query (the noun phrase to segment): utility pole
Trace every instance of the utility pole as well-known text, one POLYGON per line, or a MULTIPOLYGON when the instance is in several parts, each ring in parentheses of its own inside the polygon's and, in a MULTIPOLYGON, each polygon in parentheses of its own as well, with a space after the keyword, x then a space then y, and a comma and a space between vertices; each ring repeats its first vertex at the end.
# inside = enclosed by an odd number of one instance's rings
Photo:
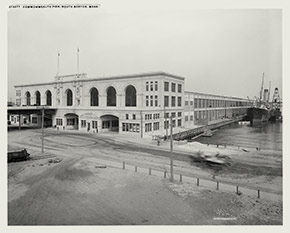
POLYGON ((141 132, 141 138, 143 138, 143 120, 142 111, 140 111, 141 119, 141 124, 140 128, 141 132))
POLYGON ((170 180, 172 183, 174 179, 173 174, 173 140, 172 133, 173 129, 172 118, 172 114, 170 117, 170 126, 171 124, 170 133, 170 171, 171 175, 170 180))
POLYGON ((44 107, 43 105, 42 112, 42 153, 44 153, 44 107))
POLYGON ((164 118, 165 122, 166 136, 166 141, 168 137, 168 126, 166 113, 165 108, 165 102, 164 105, 164 118))

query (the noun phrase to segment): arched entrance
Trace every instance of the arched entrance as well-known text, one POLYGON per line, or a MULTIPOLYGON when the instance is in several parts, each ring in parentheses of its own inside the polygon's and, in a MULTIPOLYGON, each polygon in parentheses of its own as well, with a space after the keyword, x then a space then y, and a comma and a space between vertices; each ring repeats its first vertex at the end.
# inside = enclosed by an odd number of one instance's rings
POLYGON ((77 114, 72 113, 68 113, 66 114, 65 115, 65 121, 66 119, 65 125, 65 129, 69 129, 78 130, 79 118, 77 114))
POLYGON ((108 115, 110 114, 101 116, 102 125, 101 126, 101 131, 103 132, 110 131, 119 132, 119 118, 113 115, 108 115))

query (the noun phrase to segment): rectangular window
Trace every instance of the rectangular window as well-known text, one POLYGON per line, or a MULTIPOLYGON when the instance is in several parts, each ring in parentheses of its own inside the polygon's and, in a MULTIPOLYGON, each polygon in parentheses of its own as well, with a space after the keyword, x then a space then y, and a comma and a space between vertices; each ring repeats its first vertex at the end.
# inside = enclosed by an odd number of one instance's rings
POLYGON ((155 91, 158 91, 158 81, 155 81, 155 91))
POLYGON ((98 122, 96 121, 92 121, 92 127, 93 129, 97 129, 98 128, 97 125, 98 122))
POLYGON ((177 97, 173 96, 171 98, 171 106, 174 107, 176 106, 176 98, 177 97))
POLYGON ((153 81, 151 81, 150 84, 150 91, 153 91, 153 81))
POLYGON ((164 121, 164 129, 168 129, 169 127, 169 121, 167 120, 168 121, 164 121))
POLYGON ((178 106, 181 107, 182 105, 182 97, 178 97, 178 106))
POLYGON ((178 93, 182 93, 182 85, 180 84, 178 84, 178 93))
POLYGON ((193 115, 190 116, 190 121, 193 121, 193 115))
POLYGON ((154 122, 153 125, 153 131, 158 130, 159 130, 159 122, 154 122))
POLYGON ((168 92, 169 90, 169 82, 164 82, 164 91, 168 92))
POLYGON ((176 113, 174 112, 172 112, 171 115, 174 119, 176 117, 176 113))
POLYGON ((81 120, 81 127, 84 128, 86 127, 86 120, 81 120))
POLYGON ((193 106, 193 101, 190 101, 190 105, 193 106))
POLYGON ((169 96, 164 96, 164 105, 165 107, 169 107, 169 96))
POLYGON ((178 119, 178 127, 181 127, 182 123, 181 125, 182 121, 181 119, 178 119))
POLYGON ((129 117, 129 114, 126 114, 126 118, 128 121, 129 117))
POLYGON ((188 116, 185 116, 185 121, 188 121, 188 116))
POLYGON ((178 112, 178 117, 181 117, 182 116, 182 112, 178 112))
POLYGON ((158 97, 159 96, 155 95, 155 105, 157 108, 158 104, 158 97))
POLYGON ((21 90, 16 90, 16 95, 17 97, 21 96, 21 90))
POLYGON ((176 84, 175 83, 171 83, 171 92, 176 92, 176 84))
POLYGON ((153 96, 151 94, 150 99, 150 106, 153 106, 153 96))
POLYGON ((56 125, 61 126, 63 125, 62 120, 62 119, 57 118, 56 121, 56 125))
POLYGON ((197 99, 194 99, 194 108, 197 108, 197 99))
POLYGON ((136 115, 134 113, 132 116, 133 121, 134 120, 136 119, 136 115))
POLYGON ((149 104, 149 96, 146 96, 146 105, 148 108, 149 104))
POLYGON ((188 101, 185 101, 185 106, 188 106, 188 101))
POLYGON ((146 82, 146 91, 149 91, 149 82, 146 82))

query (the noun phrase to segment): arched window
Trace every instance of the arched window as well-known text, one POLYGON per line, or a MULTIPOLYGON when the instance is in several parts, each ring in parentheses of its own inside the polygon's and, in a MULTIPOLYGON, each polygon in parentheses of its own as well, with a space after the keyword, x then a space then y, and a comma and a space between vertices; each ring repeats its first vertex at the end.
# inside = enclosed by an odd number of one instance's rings
POLYGON ((26 92, 26 105, 29 106, 31 105, 31 97, 30 92, 26 92))
POLYGON ((96 88, 92 88, 90 92, 90 106, 99 106, 99 94, 97 89, 96 88))
POLYGON ((110 86, 107 90, 107 106, 116 106, 116 91, 114 87, 110 86))
POLYGON ((38 106, 42 105, 41 104, 41 96, 39 91, 36 91, 35 94, 36 102, 34 103, 38 106))
POLYGON ((136 90, 134 86, 130 85, 126 87, 125 96, 125 106, 136 106, 136 90))
POLYGON ((46 104, 47 106, 51 106, 52 104, 52 95, 50 91, 48 90, 46 93, 46 104))
POLYGON ((69 88, 66 92, 67 106, 72 106, 73 104, 73 94, 71 90, 69 88))

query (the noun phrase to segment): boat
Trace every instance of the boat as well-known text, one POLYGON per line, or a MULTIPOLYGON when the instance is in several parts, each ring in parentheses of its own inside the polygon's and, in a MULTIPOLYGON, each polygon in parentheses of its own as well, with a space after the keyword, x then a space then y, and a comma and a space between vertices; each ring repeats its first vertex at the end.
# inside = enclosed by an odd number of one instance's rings
POLYGON ((270 110, 266 108, 256 107, 250 107, 252 108, 248 108, 247 113, 247 117, 252 124, 254 123, 263 122, 269 121, 270 117, 271 117, 270 110))
POLYGON ((255 105, 247 109, 247 115, 246 119, 252 123, 250 124, 256 123, 269 121, 270 117, 271 117, 270 110, 269 98, 270 92, 269 94, 270 86, 269 89, 263 89, 264 79, 264 74, 263 72, 262 82, 262 86, 260 92, 260 98, 256 98, 255 105))
POLYGON ((211 137, 213 135, 211 130, 210 129, 206 129, 202 135, 200 136, 207 137, 211 137))

